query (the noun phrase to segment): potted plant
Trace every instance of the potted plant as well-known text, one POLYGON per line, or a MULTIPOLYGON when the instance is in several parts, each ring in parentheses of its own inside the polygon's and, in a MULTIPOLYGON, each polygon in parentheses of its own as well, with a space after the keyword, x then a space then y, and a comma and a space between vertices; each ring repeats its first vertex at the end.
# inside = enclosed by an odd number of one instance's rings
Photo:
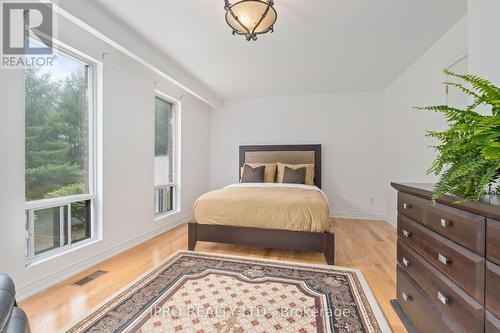
POLYGON ((417 107, 417 109, 433 111, 442 113, 447 119, 448 129, 444 131, 428 131, 427 136, 437 139, 438 144, 434 146, 438 154, 435 160, 428 171, 439 176, 439 181, 435 184, 433 201, 448 193, 461 197, 464 201, 479 200, 487 194, 496 193, 500 190, 500 186, 498 182, 500 178, 500 89, 487 80, 474 75, 461 75, 445 70, 445 74, 459 79, 463 83, 447 82, 443 84, 458 88, 464 93, 471 97, 472 102, 466 109, 460 109, 445 105, 417 107), (478 108, 488 107, 486 112, 478 112, 478 108))

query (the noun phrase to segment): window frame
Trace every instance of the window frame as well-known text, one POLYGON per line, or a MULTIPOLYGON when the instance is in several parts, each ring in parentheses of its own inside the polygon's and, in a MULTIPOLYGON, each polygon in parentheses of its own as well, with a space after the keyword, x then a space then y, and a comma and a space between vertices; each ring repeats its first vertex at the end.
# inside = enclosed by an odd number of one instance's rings
POLYGON ((102 238, 100 193, 102 185, 100 181, 100 176, 102 169, 100 164, 101 158, 100 152, 101 142, 102 87, 103 63, 68 45, 57 40, 53 40, 53 49, 66 57, 83 65, 87 66, 87 101, 88 123, 88 193, 63 197, 25 201, 25 213, 26 217, 25 238, 26 245, 25 262, 26 266, 42 262, 94 242, 102 238), (64 234, 64 207, 68 209, 67 216, 68 244, 64 245, 35 254, 34 219, 35 210, 60 207, 60 226, 59 237, 64 234), (71 237, 71 203, 91 200, 90 217, 90 237, 73 243, 71 237))
MULTIPOLYGON (((169 211, 156 213, 156 199, 154 202, 153 212, 155 221, 174 214, 179 213, 181 209, 180 191, 180 123, 181 101, 173 98, 157 89, 156 88, 154 97, 169 103, 172 104, 172 120, 173 124, 172 129, 173 134, 172 139, 172 143, 173 159, 172 164, 173 168, 172 177, 173 182, 163 185, 154 186, 154 178, 153 181, 153 199, 155 199, 155 193, 157 190, 173 188, 172 210, 169 211)), ((153 146, 153 159, 156 160, 155 148, 153 146)), ((154 121, 156 122, 156 116, 154 121)))

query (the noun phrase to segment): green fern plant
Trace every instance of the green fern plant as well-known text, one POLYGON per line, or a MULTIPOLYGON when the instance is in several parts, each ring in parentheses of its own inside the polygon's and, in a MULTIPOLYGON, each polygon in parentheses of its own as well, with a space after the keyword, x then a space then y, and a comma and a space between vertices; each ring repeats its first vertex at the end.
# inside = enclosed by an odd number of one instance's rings
POLYGON ((417 107, 416 109, 433 111, 442 113, 446 118, 449 128, 444 131, 428 131, 427 136, 437 139, 438 144, 434 147, 439 154, 427 172, 439 176, 439 181, 435 184, 433 201, 448 193, 461 197, 464 201, 479 200, 485 195, 493 191, 499 192, 500 186, 497 182, 500 178, 500 88, 480 77, 473 75, 461 75, 445 70, 445 74, 459 79, 464 83, 444 82, 445 85, 456 87, 472 98, 473 102, 466 109, 459 109, 444 105, 417 107), (491 107, 487 114, 482 114, 477 111, 478 107, 483 105, 491 107))

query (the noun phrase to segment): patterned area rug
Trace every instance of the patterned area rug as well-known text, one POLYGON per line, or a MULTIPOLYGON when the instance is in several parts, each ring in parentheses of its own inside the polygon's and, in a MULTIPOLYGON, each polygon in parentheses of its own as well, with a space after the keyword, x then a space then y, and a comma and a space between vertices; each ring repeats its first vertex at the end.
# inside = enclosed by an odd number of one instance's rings
POLYGON ((144 275, 92 311, 81 321, 64 331, 74 333, 107 332, 161 333, 165 332, 222 333, 263 332, 301 332, 391 332, 387 322, 364 278, 361 271, 333 266, 313 265, 184 251, 179 251, 158 267, 144 275))

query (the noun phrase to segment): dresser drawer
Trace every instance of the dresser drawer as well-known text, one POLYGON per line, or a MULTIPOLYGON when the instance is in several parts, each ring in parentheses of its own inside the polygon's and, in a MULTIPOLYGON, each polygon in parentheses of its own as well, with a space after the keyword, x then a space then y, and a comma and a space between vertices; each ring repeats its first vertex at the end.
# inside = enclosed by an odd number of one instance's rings
POLYGON ((425 225, 436 232, 453 241, 465 247, 482 256, 485 254, 485 230, 486 220, 484 217, 448 206, 440 204, 433 206, 431 202, 427 208, 426 212, 425 225))
POLYGON ((500 317, 500 266, 488 261, 487 260, 486 279, 485 307, 497 317, 500 317))
POLYGON ((492 219, 488 219, 487 224, 487 257, 490 261, 494 262, 500 266, 500 222, 492 219))
POLYGON ((424 223, 425 211, 426 207, 429 201, 415 196, 400 192, 398 194, 398 212, 420 223, 424 223))
POLYGON ((400 265, 413 279, 433 302, 437 308, 438 308, 460 327, 460 331, 467 332, 481 332, 484 327, 484 307, 476 301, 436 269, 420 256, 401 241, 398 241, 397 258, 400 265))
POLYGON ((397 294, 398 302, 419 332, 437 332, 444 333, 453 331, 447 327, 440 314, 432 305, 429 301, 427 297, 423 292, 408 275, 404 271, 398 264, 397 271, 397 294))
POLYGON ((483 305, 484 299, 485 260, 481 257, 449 240, 409 219, 399 213, 398 218, 398 235, 402 239, 414 250, 430 262, 443 273, 471 295, 475 299, 483 305))
POLYGON ((485 332, 488 333, 500 333, 500 320, 488 311, 486 311, 486 313, 485 320, 486 318, 485 327, 485 332))

